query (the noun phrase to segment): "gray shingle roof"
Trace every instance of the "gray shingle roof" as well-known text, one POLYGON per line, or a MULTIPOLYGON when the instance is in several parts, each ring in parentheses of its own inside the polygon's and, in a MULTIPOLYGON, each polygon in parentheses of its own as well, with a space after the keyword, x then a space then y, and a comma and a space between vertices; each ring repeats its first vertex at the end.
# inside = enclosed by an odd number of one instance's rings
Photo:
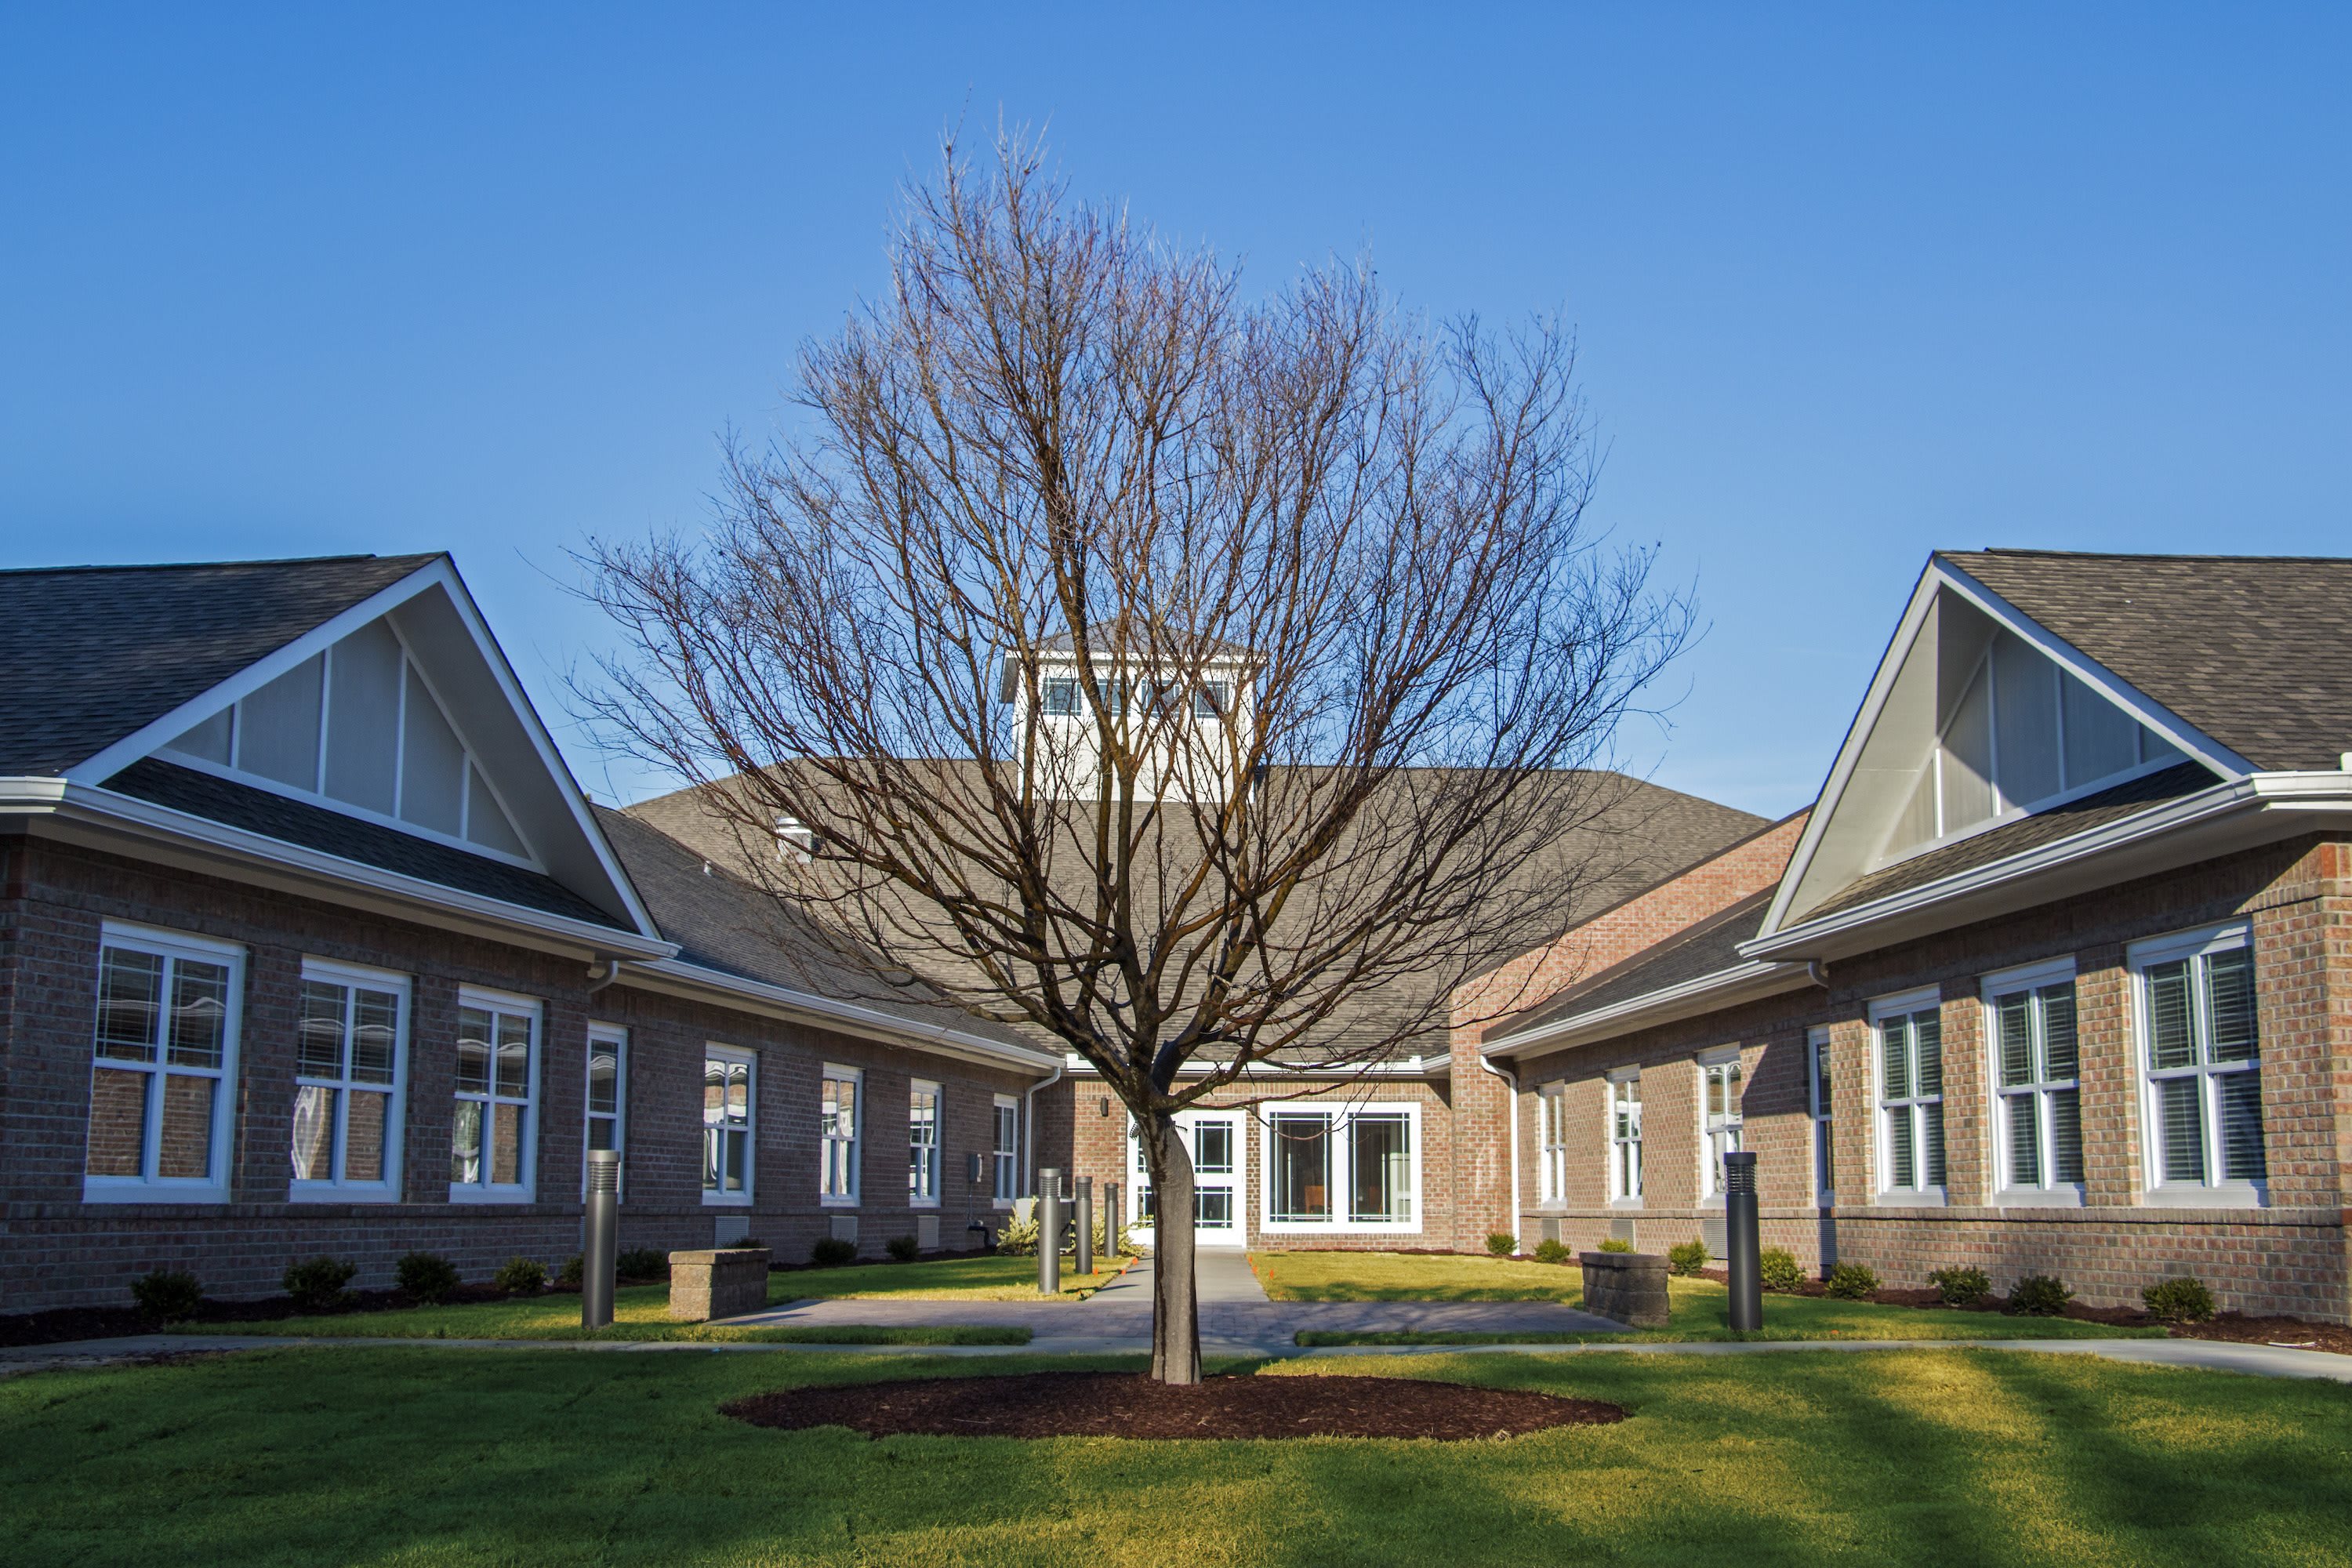
POLYGON ((1597 973, 1536 1008, 1487 1027, 1483 1037, 1489 1041, 1676 986, 1742 964, 1737 945, 1756 934, 1776 889, 1769 887, 1597 973))
POLYGON ((107 789, 320 852, 541 912, 617 930, 630 929, 551 877, 323 807, 152 758, 135 763, 104 782, 107 789))
POLYGON ((439 558, 423 554, 175 565, 0 571, 0 773, 49 776, 63 773, 352 605, 439 558))
POLYGON ((2009 550, 1939 553, 1938 559, 1990 589, 2044 627, 2263 770, 2333 770, 2352 737, 2352 559, 2087 554, 2009 550))
POLYGON ((2187 795, 2220 782, 2200 763, 2186 763, 1967 837, 1896 863, 1855 880, 1825 902, 1803 912, 1802 921, 1810 921, 2139 814, 2156 805, 2187 795))

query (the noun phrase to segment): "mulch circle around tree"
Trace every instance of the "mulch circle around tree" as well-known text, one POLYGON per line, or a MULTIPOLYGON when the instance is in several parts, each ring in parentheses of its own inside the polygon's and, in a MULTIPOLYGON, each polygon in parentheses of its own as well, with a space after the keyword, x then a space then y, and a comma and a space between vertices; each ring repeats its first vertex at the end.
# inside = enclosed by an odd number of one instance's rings
POLYGON ((810 1386, 754 1395, 722 1405, 720 1413, 755 1425, 789 1430, 837 1425, 876 1437, 900 1434, 1033 1438, 1068 1436, 1223 1440, 1330 1436, 1468 1440, 1515 1436, 1559 1426, 1615 1423, 1627 1414, 1614 1404, 1417 1379, 1344 1375, 1212 1376, 1191 1387, 1160 1384, 1141 1374, 1041 1373, 810 1386))

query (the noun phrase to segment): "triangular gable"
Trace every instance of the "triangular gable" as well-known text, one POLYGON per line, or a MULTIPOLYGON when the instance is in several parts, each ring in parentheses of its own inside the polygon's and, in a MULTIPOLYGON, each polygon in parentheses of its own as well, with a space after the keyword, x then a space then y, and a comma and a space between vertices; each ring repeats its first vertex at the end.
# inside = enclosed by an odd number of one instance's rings
POLYGON ((132 763, 151 757, 545 874, 644 935, 659 935, 454 566, 444 555, 341 612, 68 771, 68 783, 100 785, 132 763))
POLYGON ((2224 778, 2244 777, 2252 765, 2055 636, 1939 555, 1930 558, 1874 675, 1759 934, 1768 935, 1794 923, 1864 875, 1915 855, 2193 758, 2224 778))

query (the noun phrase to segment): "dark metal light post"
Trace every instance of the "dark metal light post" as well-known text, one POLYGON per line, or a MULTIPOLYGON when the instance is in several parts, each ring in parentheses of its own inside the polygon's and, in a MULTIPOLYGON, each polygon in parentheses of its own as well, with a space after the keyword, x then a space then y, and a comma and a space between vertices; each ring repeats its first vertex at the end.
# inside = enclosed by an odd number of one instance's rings
POLYGON ((1724 1154, 1727 1262, 1729 1279, 1729 1327, 1736 1331, 1759 1330, 1763 1325, 1759 1263, 1759 1221, 1754 1152, 1742 1151, 1724 1154))
POLYGON ((1082 1278, 1091 1276, 1095 1269, 1092 1230, 1093 1214, 1092 1178, 1081 1177, 1075 1181, 1076 1204, 1076 1220, 1075 1270, 1082 1278))
POLYGON ((583 1329, 598 1329, 613 1323, 617 1247, 617 1210, 620 1156, 616 1151, 602 1150, 587 1153, 587 1194, 585 1202, 582 1288, 582 1321, 583 1329))
POLYGON ((1120 1186, 1117 1181, 1105 1181, 1103 1187, 1102 1206, 1105 1216, 1105 1253, 1107 1258, 1114 1259, 1120 1255, 1119 1238, 1123 1212, 1120 1207, 1120 1186))
POLYGON ((1060 1291, 1059 1244, 1061 1222, 1060 1168, 1044 1167, 1039 1170, 1038 1218, 1038 1291, 1042 1296, 1058 1296, 1060 1291))

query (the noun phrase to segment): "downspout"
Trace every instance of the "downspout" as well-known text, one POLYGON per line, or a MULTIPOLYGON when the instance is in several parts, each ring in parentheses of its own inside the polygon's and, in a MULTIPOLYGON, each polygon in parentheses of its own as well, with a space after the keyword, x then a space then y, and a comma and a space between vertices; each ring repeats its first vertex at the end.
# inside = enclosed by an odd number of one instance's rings
POLYGON ((1517 1117, 1517 1098, 1519 1089, 1515 1074, 1497 1068, 1484 1053, 1479 1053, 1476 1059, 1485 1070, 1503 1079, 1508 1088, 1509 1163, 1510 1207, 1512 1232, 1516 1245, 1524 1240, 1520 1236, 1521 1213, 1520 1199, 1519 1127, 1517 1117))
POLYGON ((1034 1097, 1039 1090, 1052 1086, 1064 1077, 1066 1062, 1056 1063, 1051 1075, 1033 1085, 1025 1093, 1023 1135, 1024 1184, 1028 1195, 1036 1195, 1034 1141, 1034 1097))
POLYGON ((623 963, 618 957, 607 957, 592 962, 586 973, 590 983, 585 994, 593 997, 610 986, 619 978, 623 963))

